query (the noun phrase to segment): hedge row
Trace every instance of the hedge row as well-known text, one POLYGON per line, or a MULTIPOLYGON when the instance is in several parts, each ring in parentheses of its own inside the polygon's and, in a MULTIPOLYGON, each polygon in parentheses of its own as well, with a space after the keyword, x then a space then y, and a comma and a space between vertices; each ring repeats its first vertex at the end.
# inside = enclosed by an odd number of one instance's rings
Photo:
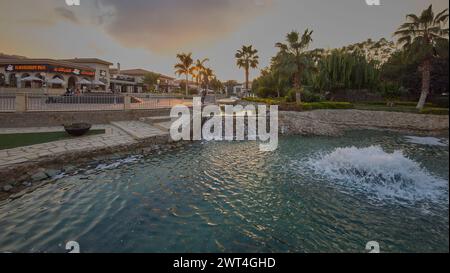
POLYGON ((350 109, 354 108, 353 104, 348 102, 334 102, 330 101, 318 102, 306 102, 298 104, 294 102, 295 103, 288 103, 283 101, 285 100, 277 99, 248 98, 243 99, 246 101, 258 103, 263 103, 269 105, 279 105, 279 109, 282 111, 304 111, 320 109, 350 109))
POLYGON ((447 108, 425 108, 419 113, 424 114, 442 115, 449 115, 449 109, 447 108))

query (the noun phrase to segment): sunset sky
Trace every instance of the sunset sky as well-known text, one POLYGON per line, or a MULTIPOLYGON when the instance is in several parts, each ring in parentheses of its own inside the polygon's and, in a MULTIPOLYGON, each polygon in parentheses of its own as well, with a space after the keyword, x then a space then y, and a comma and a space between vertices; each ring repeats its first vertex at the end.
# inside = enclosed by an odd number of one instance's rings
MULTIPOLYGON (((432 3, 437 11, 448 7, 448 0, 381 0, 381 6, 367 6, 364 0, 127 0, 81 0, 81 6, 68 7, 63 0, 0 0, 0 52, 30 57, 53 58, 95 57, 122 64, 122 68, 143 68, 173 76, 173 66, 176 61, 175 54, 181 52, 193 52, 195 58, 211 58, 209 64, 215 71, 220 80, 235 79, 242 82, 245 74, 235 66, 234 52, 244 44, 253 44, 259 51, 261 69, 268 65, 271 57, 276 53, 274 43, 284 40, 286 33, 292 30, 303 31, 306 27, 314 30, 312 47, 334 48, 368 39, 391 38, 392 32, 403 22, 406 13, 417 13, 432 3)), ((260 71, 254 70, 252 76, 256 76, 260 71)))

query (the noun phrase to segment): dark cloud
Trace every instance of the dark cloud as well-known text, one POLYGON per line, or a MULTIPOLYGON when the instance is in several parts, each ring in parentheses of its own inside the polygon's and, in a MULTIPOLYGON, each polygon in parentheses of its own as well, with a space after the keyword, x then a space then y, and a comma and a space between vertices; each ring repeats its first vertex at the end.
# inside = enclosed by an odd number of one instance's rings
POLYGON ((58 7, 54 9, 57 15, 61 16, 60 17, 73 23, 79 23, 79 21, 74 12, 65 7, 58 7))
POLYGON ((113 9, 110 22, 106 26, 107 32, 127 46, 146 48, 156 51, 165 51, 169 52, 184 46, 199 45, 203 43, 211 43, 235 30, 239 25, 264 11, 271 4, 271 0, 153 0, 136 0, 132 1, 114 0, 99 0, 103 9, 113 9))

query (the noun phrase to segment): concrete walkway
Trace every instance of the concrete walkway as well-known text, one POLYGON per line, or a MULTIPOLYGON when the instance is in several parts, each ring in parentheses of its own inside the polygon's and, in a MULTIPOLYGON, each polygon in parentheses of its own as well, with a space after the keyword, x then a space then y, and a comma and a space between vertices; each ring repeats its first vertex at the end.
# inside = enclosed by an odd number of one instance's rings
POLYGON ((122 121, 120 122, 112 122, 111 124, 121 129, 126 132, 137 140, 140 140, 156 136, 159 136, 168 135, 168 132, 165 132, 156 127, 149 124, 138 121, 122 121))
MULTIPOLYGON (((73 152, 90 151, 94 151, 98 149, 108 148, 112 148, 120 146, 137 144, 138 142, 157 137, 169 136, 168 131, 163 131, 161 126, 155 126, 145 123, 137 121, 125 121, 121 122, 114 122, 110 124, 100 125, 94 125, 91 129, 105 129, 105 134, 82 137, 57 141, 5 150, 0 150, 0 169, 12 166, 17 164, 21 164, 36 161, 43 157, 54 156, 73 152)), ((12 128, 0 129, 0 134, 26 133, 39 132, 51 132, 64 131, 64 127, 36 127, 34 128, 12 128)))

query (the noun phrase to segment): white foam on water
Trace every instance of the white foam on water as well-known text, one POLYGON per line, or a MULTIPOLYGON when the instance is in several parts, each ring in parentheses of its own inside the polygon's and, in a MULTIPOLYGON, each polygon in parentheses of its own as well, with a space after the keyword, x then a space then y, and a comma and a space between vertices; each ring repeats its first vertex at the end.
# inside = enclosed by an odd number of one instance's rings
POLYGON ((415 144, 425 145, 434 146, 441 146, 443 147, 448 146, 448 139, 441 139, 434 137, 427 137, 409 136, 405 136, 407 142, 415 144))
POLYGON ((104 163, 97 165, 95 169, 97 170, 101 170, 114 169, 122 165, 135 162, 139 160, 143 156, 139 156, 135 155, 137 156, 131 156, 121 159, 115 161, 111 163, 105 164, 104 163))
POLYGON ((428 202, 448 203, 448 181, 431 174, 417 162, 408 158, 400 151, 396 151, 392 153, 387 153, 379 146, 372 146, 365 148, 348 147, 346 148, 338 148, 327 154, 320 154, 309 159, 305 164, 317 175, 324 178, 334 184, 342 186, 342 192, 354 191, 365 194, 372 200, 379 202, 414 203, 423 201, 428 202))

